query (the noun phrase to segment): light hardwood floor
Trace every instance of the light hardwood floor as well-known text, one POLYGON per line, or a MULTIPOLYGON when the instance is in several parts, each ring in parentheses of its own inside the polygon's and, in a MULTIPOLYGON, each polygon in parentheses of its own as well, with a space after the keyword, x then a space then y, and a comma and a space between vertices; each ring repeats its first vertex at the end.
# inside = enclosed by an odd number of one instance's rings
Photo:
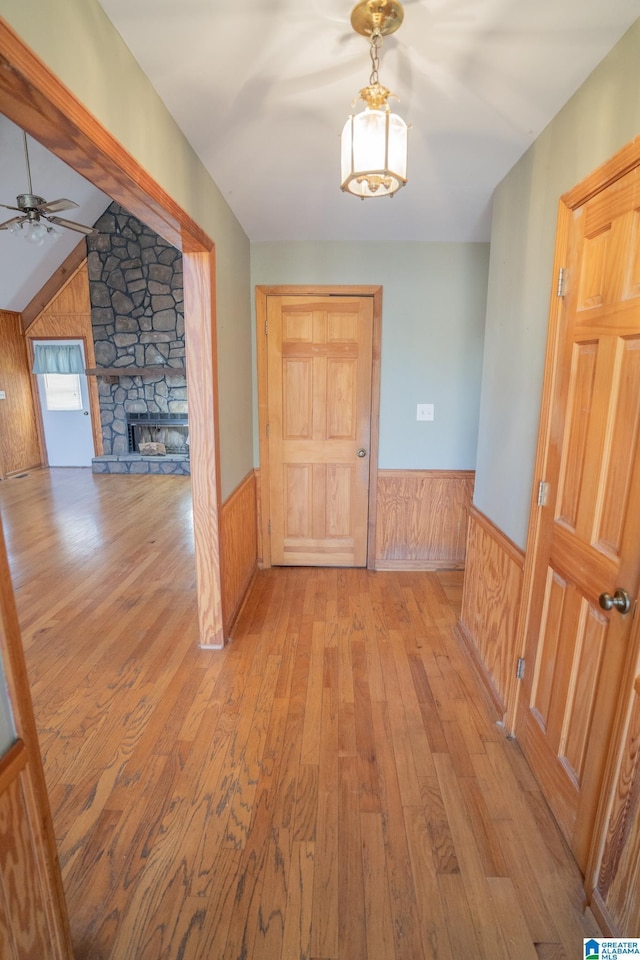
POLYGON ((223 652, 198 651, 189 480, 171 477, 94 477, 87 471, 58 469, 0 483, 0 495, 77 960, 298 960, 566 960, 582 954, 582 938, 599 932, 584 904, 580 876, 515 742, 506 741, 455 632, 462 574, 394 573, 308 568, 275 569, 259 573, 230 645, 223 652))

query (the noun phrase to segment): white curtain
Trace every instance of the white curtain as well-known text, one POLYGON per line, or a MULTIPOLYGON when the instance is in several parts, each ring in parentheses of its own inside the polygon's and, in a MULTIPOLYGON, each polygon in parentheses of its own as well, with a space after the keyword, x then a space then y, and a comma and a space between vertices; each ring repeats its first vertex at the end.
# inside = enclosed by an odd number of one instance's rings
POLYGON ((35 344, 33 372, 37 374, 84 374, 85 370, 82 353, 79 345, 35 344))

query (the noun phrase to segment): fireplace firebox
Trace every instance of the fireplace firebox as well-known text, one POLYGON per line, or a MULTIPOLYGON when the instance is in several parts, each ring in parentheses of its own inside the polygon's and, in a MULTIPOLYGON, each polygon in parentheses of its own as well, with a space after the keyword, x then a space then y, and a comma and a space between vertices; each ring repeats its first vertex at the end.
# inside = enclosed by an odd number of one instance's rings
POLYGON ((188 456, 189 452, 188 437, 188 415, 183 413, 147 413, 127 413, 127 420, 129 448, 130 453, 138 453, 140 443, 151 442, 164 444, 167 454, 182 454, 188 456))

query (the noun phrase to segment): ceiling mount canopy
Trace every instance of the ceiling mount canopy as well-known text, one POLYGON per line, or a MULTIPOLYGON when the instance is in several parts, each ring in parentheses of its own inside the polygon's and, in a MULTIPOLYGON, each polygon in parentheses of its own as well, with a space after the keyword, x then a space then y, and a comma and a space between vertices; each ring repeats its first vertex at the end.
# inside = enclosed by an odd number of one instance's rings
POLYGON ((351 24, 354 30, 361 35, 369 38, 376 32, 384 37, 396 31, 402 24, 404 17, 404 10, 401 3, 396 0, 362 0, 353 9, 351 15, 351 24))
POLYGON ((391 196, 407 182, 407 123, 398 115, 390 111, 388 98, 394 95, 379 82, 379 50, 384 37, 396 31, 403 23, 404 11, 400 0, 362 0, 352 10, 351 23, 354 30, 369 39, 372 68, 368 86, 359 91, 358 98, 366 104, 363 111, 348 118, 341 133, 341 189, 363 199, 382 196, 391 196))

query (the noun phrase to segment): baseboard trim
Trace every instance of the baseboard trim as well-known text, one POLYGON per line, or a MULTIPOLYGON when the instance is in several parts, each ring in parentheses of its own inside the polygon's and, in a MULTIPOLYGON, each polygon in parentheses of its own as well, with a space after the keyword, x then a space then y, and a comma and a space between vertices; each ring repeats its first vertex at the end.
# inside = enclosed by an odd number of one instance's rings
POLYGON ((465 566, 464 561, 438 560, 383 559, 376 559, 374 569, 378 571, 423 571, 432 572, 440 570, 463 570, 465 566))

